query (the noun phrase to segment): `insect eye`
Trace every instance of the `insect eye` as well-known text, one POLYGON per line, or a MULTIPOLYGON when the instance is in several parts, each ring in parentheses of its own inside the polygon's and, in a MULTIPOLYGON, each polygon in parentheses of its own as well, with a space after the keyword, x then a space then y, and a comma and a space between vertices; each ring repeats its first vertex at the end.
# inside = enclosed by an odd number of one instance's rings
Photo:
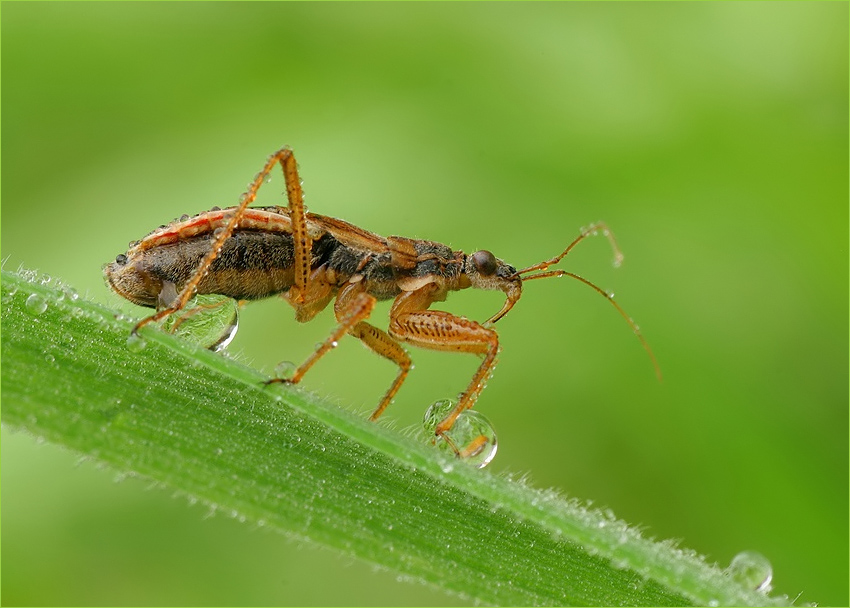
POLYGON ((485 250, 481 250, 472 254, 472 260, 476 268, 481 275, 488 276, 494 274, 497 268, 497 264, 496 259, 491 252, 485 250))
POLYGON ((117 264, 122 266, 126 264, 128 260, 127 256, 124 254, 120 254, 116 257, 115 261, 117 264))

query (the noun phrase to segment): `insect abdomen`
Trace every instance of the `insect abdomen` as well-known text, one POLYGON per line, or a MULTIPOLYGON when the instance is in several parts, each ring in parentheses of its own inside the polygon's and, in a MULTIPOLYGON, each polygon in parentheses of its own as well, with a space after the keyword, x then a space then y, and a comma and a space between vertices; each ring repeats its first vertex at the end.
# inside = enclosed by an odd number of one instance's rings
MULTIPOLYGON (((286 290, 294 284, 294 249, 291 235, 284 233, 263 233, 251 231, 236 231, 224 244, 220 252, 199 284, 196 292, 225 295, 237 299, 250 300, 264 298, 286 290)), ((147 251, 147 268, 151 273, 175 284, 179 289, 189 280, 212 245, 213 235, 208 233, 194 238, 157 247, 147 251)))

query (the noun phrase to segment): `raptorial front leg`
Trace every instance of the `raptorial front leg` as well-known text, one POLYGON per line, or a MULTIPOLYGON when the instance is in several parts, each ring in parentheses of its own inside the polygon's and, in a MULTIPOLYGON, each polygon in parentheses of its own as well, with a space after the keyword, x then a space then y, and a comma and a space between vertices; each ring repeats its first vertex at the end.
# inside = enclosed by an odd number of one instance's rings
POLYGON ((454 409, 436 426, 435 435, 442 436, 451 429, 459 415, 465 410, 473 407, 495 365, 499 347, 498 336, 494 330, 486 328, 477 322, 442 311, 431 311, 426 309, 435 301, 441 300, 442 296, 434 285, 429 285, 415 291, 404 293, 397 297, 391 310, 389 334, 400 341, 407 342, 423 348, 434 350, 462 352, 484 355, 482 361, 454 409))

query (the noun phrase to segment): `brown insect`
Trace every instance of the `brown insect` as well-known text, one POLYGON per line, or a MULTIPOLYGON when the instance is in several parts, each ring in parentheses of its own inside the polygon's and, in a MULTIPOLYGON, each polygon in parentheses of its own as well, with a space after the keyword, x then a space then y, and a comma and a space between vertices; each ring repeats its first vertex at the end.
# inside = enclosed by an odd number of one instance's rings
MULTIPOLYGON (((588 236, 599 233, 607 236, 615 252, 615 264, 623 258, 606 224, 596 223, 580 233, 560 255, 518 271, 485 249, 468 255, 440 243, 396 236, 382 237, 338 219, 306 212, 293 151, 285 147, 270 157, 236 207, 208 211, 193 217, 186 216, 150 233, 105 267, 105 275, 113 291, 139 305, 158 308, 158 312, 140 321, 132 331, 183 310, 196 294, 219 294, 239 300, 254 300, 279 294, 294 308, 297 321, 307 322, 334 300, 334 312, 339 325, 289 378, 268 381, 297 384, 308 370, 347 333, 357 337, 370 349, 399 366, 398 374, 370 417, 374 421, 384 412, 411 370, 411 359, 399 342, 434 350, 474 353, 484 358, 453 410, 436 425, 436 436, 444 437, 461 413, 474 405, 494 367, 499 349, 499 338, 492 325, 508 313, 521 296, 524 281, 569 275, 604 295, 632 327, 658 370, 656 360, 636 325, 608 293, 586 279, 565 270, 548 270, 588 236), (449 292, 471 287, 505 292, 506 300, 500 311, 484 323, 429 308, 433 303, 445 300, 449 292), (249 207, 277 162, 282 166, 289 207, 249 207), (393 299, 388 332, 367 322, 377 300, 393 299)), ((451 447, 463 457, 477 449, 476 441, 464 448, 451 447)))

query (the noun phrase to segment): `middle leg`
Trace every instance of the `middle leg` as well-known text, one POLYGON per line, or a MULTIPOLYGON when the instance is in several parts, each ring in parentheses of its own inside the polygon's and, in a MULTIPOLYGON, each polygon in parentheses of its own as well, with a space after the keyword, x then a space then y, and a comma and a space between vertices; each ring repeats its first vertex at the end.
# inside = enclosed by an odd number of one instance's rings
MULTIPOLYGON (((397 376, 369 418, 373 421, 377 420, 388 406, 400 388, 412 367, 412 362, 407 352, 389 335, 384 331, 361 319, 349 329, 348 333, 357 338, 372 351, 396 364, 399 369, 397 376)), ((367 295, 361 282, 348 284, 341 289, 334 306, 336 317, 341 320, 347 315, 347 310, 356 303, 358 299, 367 296, 374 300, 373 296, 367 295)))
MULTIPOLYGON (((363 283, 347 283, 338 293, 334 306, 334 310, 338 325, 326 339, 294 373, 290 378, 274 378, 267 383, 283 382, 291 384, 298 383, 312 366, 325 354, 347 333, 352 335, 360 340, 375 353, 395 363, 400 368, 397 376, 369 419, 376 420, 386 408, 400 388, 412 366, 410 358, 404 349, 385 332, 365 321, 375 306, 376 298, 365 291, 363 283)), ((296 309, 296 316, 299 321, 310 320, 329 298, 329 291, 321 286, 329 287, 320 276, 322 268, 311 275, 310 289, 307 301, 303 304, 294 304, 291 299, 287 298, 296 309)))

